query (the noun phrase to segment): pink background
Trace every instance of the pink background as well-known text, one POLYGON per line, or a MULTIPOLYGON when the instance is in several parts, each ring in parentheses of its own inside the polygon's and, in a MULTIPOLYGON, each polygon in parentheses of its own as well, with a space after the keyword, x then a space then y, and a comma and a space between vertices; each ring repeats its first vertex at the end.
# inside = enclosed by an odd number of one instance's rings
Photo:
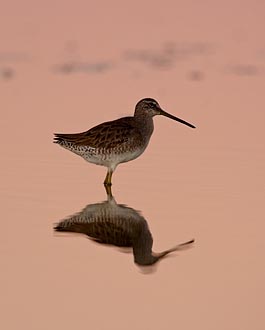
POLYGON ((1 329, 46 329, 142 329, 263 330, 265 326, 264 315, 264 190, 265 57, 265 5, 264 1, 121 1, 50 1, 17 1, 2 1, 0 13, 0 91, 1 177, 0 198, 2 202, 1 227, 1 329), (113 178, 113 192, 117 201, 141 211, 148 222, 154 238, 154 251, 161 251, 183 241, 195 238, 194 248, 176 254, 160 263, 154 273, 144 276, 134 264, 132 255, 124 254, 113 248, 99 246, 80 236, 61 237, 53 232, 53 224, 88 205, 106 199, 102 184, 106 172, 105 168, 89 164, 52 143, 52 132, 81 132, 101 122, 132 114, 137 101, 144 97, 155 97, 165 110, 198 126, 195 131, 163 117, 155 118, 155 131, 147 150, 138 160, 118 166, 113 178))

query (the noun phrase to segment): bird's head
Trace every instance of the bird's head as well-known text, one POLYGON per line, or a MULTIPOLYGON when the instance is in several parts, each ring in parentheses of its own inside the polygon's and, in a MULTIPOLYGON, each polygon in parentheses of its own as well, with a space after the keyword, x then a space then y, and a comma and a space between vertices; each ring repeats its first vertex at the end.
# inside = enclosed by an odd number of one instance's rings
POLYGON ((137 103, 135 109, 135 114, 133 114, 137 117, 152 117, 158 115, 162 115, 169 118, 179 122, 193 128, 196 128, 193 125, 183 120, 168 113, 162 109, 157 101, 151 98, 144 98, 137 103))

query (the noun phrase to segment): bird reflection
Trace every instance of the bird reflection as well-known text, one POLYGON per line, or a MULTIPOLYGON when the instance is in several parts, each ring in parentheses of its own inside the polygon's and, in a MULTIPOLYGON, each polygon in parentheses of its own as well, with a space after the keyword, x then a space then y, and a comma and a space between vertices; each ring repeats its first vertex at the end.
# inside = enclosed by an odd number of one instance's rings
POLYGON ((132 248, 135 263, 140 266, 149 266, 154 264, 169 254, 175 251, 182 250, 190 246, 194 240, 179 244, 165 251, 158 253, 152 252, 153 239, 147 222, 139 212, 125 205, 116 203, 115 199, 112 195, 110 185, 106 189, 108 199, 104 202, 87 205, 82 211, 71 216, 59 222, 53 229, 58 232, 68 232, 81 233, 87 235, 92 240, 98 243, 125 248, 132 248))

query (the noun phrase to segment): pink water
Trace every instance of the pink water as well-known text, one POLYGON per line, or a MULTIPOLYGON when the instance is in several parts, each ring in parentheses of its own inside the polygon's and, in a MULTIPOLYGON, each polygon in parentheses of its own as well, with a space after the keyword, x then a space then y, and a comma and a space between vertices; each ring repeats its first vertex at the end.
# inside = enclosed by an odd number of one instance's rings
POLYGON ((1 293, 2 329, 144 329, 262 330, 265 326, 264 313, 264 218, 265 167, 264 100, 265 70, 264 16, 265 4, 261 1, 164 1, 160 4, 145 0, 140 2, 106 1, 91 2, 58 0, 39 3, 32 1, 10 1, 1 7, 0 18, 0 120, 2 177, 0 192, 2 204, 1 227, 1 293), (192 238, 196 240, 193 249, 179 252, 159 263, 154 272, 145 275, 134 263, 132 254, 123 254, 118 249, 97 245, 82 236, 60 235, 53 233, 53 224, 89 205, 106 199, 102 183, 106 173, 106 168, 93 165, 52 143, 52 132, 81 132, 101 122, 132 114, 137 101, 144 97, 155 97, 165 110, 197 126, 196 131, 163 117, 155 118, 155 131, 147 150, 139 159, 119 166, 113 176, 113 193, 117 202, 141 211, 148 223, 154 239, 154 251, 161 251, 192 238))

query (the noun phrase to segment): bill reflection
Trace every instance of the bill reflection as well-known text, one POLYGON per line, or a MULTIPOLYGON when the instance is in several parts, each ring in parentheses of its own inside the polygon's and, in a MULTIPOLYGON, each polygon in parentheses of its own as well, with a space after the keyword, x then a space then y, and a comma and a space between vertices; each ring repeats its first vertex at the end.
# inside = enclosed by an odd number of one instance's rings
POLYGON ((149 266, 153 265, 169 254, 173 252, 185 249, 191 246, 194 240, 179 244, 165 251, 157 253, 152 251, 153 241, 152 235, 149 229, 147 222, 139 212, 123 204, 117 204, 111 192, 111 188, 107 186, 106 190, 108 199, 104 202, 87 205, 82 211, 71 216, 59 222, 53 229, 58 232, 64 232, 81 233, 85 235, 90 239, 98 243, 123 248, 128 248, 132 249, 135 263, 140 266, 149 266))

